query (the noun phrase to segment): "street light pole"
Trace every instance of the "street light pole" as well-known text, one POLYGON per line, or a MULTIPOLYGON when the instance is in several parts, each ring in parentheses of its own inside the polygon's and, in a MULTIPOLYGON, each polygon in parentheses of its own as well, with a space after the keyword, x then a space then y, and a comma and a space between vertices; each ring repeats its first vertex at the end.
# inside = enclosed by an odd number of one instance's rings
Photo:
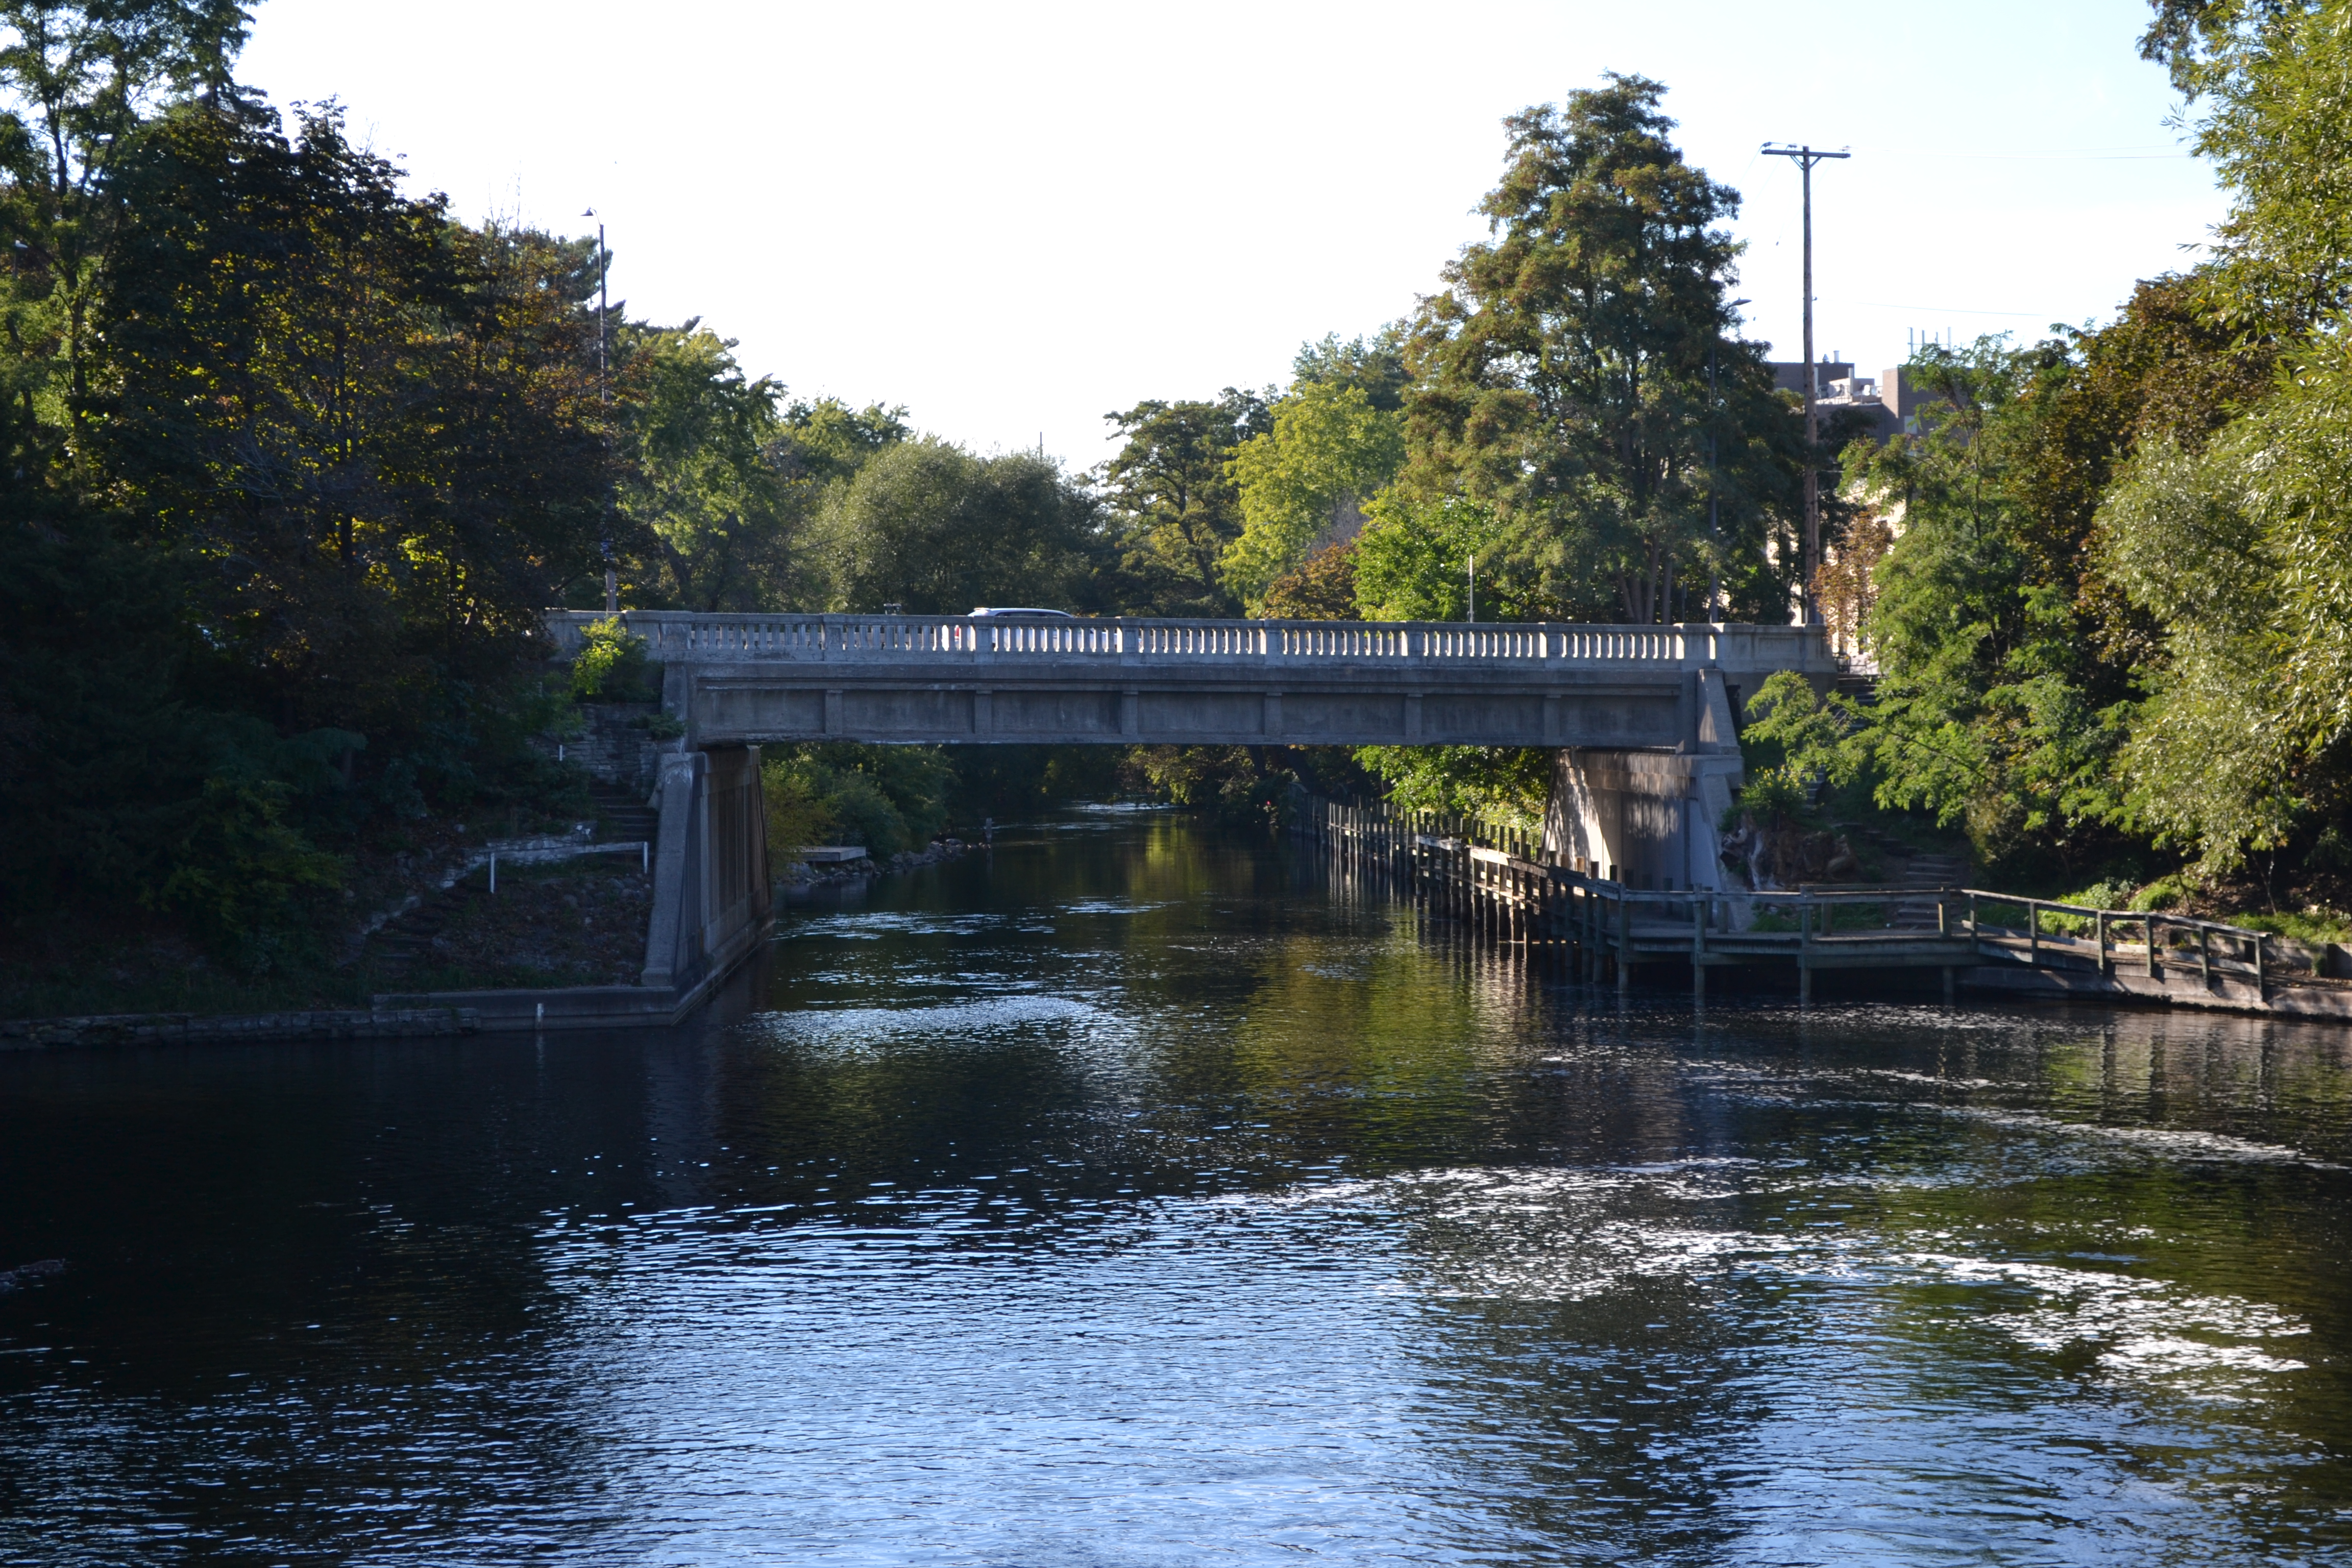
MULTIPOLYGON (((598 357, 600 411, 607 426, 605 437, 609 469, 612 446, 609 428, 609 382, 607 341, 609 315, 609 258, 605 243, 605 228, 600 216, 597 230, 599 269, 598 357)), ((608 471, 601 551, 604 570, 604 609, 607 616, 617 614, 617 574, 614 549, 612 479, 608 471)), ((599 216, 594 208, 585 210, 582 216, 599 216)))
POLYGON ((1804 479, 1805 520, 1801 592, 1804 624, 1817 624, 1820 618, 1813 595, 1813 580, 1821 566, 1819 461, 1815 448, 1818 439, 1818 369, 1813 343, 1812 239, 1811 219, 1811 171, 1817 162, 1851 158, 1851 153, 1817 151, 1806 146, 1777 147, 1768 143, 1761 148, 1762 154, 1790 157, 1799 164, 1802 177, 1803 206, 1803 351, 1805 364, 1804 418, 1805 468, 1804 479))

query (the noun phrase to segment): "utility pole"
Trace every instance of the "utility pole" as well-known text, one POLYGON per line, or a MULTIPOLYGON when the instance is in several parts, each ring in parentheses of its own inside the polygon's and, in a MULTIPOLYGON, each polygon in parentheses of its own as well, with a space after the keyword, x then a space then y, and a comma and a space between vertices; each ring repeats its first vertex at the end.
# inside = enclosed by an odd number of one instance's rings
POLYGON ((1818 161, 1849 159, 1851 153, 1818 151, 1806 146, 1790 147, 1764 144, 1762 154, 1790 157, 1801 170, 1803 196, 1803 351, 1805 364, 1804 419, 1805 462, 1804 487, 1805 521, 1801 592, 1804 624, 1817 624, 1820 618, 1811 584, 1821 564, 1819 460, 1815 448, 1818 439, 1818 371, 1813 342, 1812 238, 1811 218, 1811 171, 1818 161))
MULTIPOLYGON (((609 472, 612 446, 609 425, 608 324, 609 321, 609 257, 605 244, 605 228, 600 216, 597 231, 599 268, 598 358, 600 410, 606 425, 605 442, 607 448, 608 468, 602 546, 602 555, 604 570, 604 609, 607 616, 617 614, 617 576, 613 538, 614 500, 612 477, 609 472)), ((583 216, 598 216, 596 209, 586 209, 583 216)))

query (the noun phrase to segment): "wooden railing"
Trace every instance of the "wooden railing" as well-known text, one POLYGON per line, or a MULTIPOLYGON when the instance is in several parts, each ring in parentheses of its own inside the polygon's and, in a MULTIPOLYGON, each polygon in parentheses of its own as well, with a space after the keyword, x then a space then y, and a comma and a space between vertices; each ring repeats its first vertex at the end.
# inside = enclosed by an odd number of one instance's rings
POLYGON ((1801 994, 1810 998, 1812 970, 1884 961, 1946 970, 1974 965, 1979 958, 2020 960, 2037 969, 2092 966, 2110 979, 2122 963, 2144 963, 2147 978, 2212 988, 2218 976, 2252 984, 2258 1002, 2289 978, 2269 952, 2270 935, 2256 930, 2168 913, 2102 909, 1958 886, 1807 885, 1792 889, 1640 889, 1605 874, 1549 863, 1537 835, 1517 825, 1397 809, 1384 802, 1357 806, 1314 800, 1302 827, 1370 862, 1455 892, 1465 908, 1498 910, 1511 940, 1563 942, 1579 954, 1589 980, 1600 980, 1604 962, 1613 963, 1621 989, 1636 955, 1664 958, 1687 952, 1697 991, 1710 963, 1793 961, 1801 973, 1801 994), (1933 904, 1934 930, 1897 926, 1896 911, 1933 904), (2084 927, 2085 936, 2051 928, 2051 916, 2084 927), (1987 913, 2021 913, 2020 926, 1991 923, 1987 913))
MULTIPOLYGON (((1374 623, 1118 618, 1070 619, 908 616, 736 615, 632 611, 618 617, 656 660, 722 663, 776 660, 870 663, 1032 658, 1142 664, 1173 661, 1492 662, 1508 667, 1687 668, 1711 667, 1833 672, 1822 628, 1700 624, 1654 626, 1544 624, 1374 623)), ((606 618, 592 612, 551 611, 545 623, 559 653, 575 651, 587 626, 606 618)))
POLYGON ((2185 969, 2192 963, 2207 985, 2218 973, 2251 979, 2260 992, 2280 974, 2269 956, 2270 932, 2157 911, 2116 910, 1972 889, 1958 889, 1969 900, 1968 927, 1972 934, 2009 946, 2021 936, 2028 963, 2041 964, 2045 946, 2053 952, 2081 956, 2077 945, 2084 940, 2069 932, 2044 930, 2044 917, 2051 914, 2091 922, 2090 951, 2101 973, 2113 974, 2119 955, 2135 946, 2142 950, 2147 977, 2162 979, 2168 962, 2185 969), (2005 926, 1985 927, 1980 911, 1986 907, 2021 909, 2025 918, 2022 931, 2005 926), (2119 939, 2137 927, 2140 940, 2134 944, 2119 939))

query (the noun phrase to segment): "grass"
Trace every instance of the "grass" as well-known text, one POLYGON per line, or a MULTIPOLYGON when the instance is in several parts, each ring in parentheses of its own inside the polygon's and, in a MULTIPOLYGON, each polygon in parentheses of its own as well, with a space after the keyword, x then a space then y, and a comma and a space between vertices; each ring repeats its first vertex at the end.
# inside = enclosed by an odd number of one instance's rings
POLYGON ((2229 916, 2227 923, 2311 943, 2352 943, 2352 919, 2333 910, 2316 914, 2307 912, 2299 914, 2249 913, 2229 916))

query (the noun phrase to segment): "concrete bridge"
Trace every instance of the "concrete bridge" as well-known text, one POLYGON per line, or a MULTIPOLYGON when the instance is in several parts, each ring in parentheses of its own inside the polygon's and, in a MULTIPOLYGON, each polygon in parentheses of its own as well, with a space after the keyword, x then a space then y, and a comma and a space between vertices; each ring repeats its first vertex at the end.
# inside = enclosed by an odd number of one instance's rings
MULTIPOLYGON (((1623 626, 756 615, 629 612, 620 617, 664 668, 664 706, 686 729, 653 792, 662 813, 646 984, 680 990, 707 984, 746 952, 768 910, 756 747, 788 742, 1106 744, 1452 745, 1546 748, 1559 754, 1543 849, 1550 862, 1643 889, 1722 888, 1716 829, 1741 777, 1733 715, 1769 675, 1786 668, 1825 685, 1838 671, 1821 628, 1725 625, 1623 626)), ((573 651, 596 614, 553 611, 546 623, 560 652, 573 651)))
MULTIPOLYGON (((1692 750, 1704 743, 1710 690, 1731 699, 1780 668, 1828 679, 1836 668, 1819 628, 1700 625, 1653 626, 1126 619, 1036 620, 930 616, 733 616, 634 612, 621 617, 666 669, 665 704, 685 722, 689 748, 809 741, 917 743, 1423 744, 1692 750)), ((551 630, 567 652, 595 615, 551 616, 551 630)))

